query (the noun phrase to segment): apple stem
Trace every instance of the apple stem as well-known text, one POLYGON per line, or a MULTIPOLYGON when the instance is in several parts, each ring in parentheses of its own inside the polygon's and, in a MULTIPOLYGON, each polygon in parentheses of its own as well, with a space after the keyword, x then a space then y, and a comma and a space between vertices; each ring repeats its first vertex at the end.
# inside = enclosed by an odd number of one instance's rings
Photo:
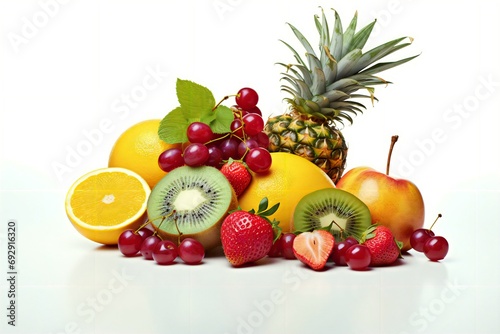
POLYGON ((433 226, 434 226, 438 219, 442 217, 442 215, 440 212, 437 217, 429 229, 430 230, 432 230, 433 226))
POLYGON ((391 143, 388 156, 386 168, 386 175, 389 175, 390 166, 391 158, 394 146, 397 141, 399 137, 398 135, 395 135, 391 137, 391 143))

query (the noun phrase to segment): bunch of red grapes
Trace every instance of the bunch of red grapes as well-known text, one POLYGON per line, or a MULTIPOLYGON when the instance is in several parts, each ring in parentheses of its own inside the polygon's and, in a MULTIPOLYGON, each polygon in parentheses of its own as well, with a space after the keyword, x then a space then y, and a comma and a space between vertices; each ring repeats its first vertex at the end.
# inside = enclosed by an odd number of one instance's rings
POLYGON ((250 170, 256 173, 264 173, 270 169, 272 162, 272 158, 267 148, 270 140, 264 131, 264 121, 260 110, 257 105, 259 98, 257 92, 251 88, 241 88, 235 96, 236 105, 232 106, 234 118, 230 127, 230 132, 215 135, 209 125, 201 122, 192 122, 187 129, 187 136, 189 143, 183 149, 173 148, 165 151, 158 157, 158 164, 163 171, 168 172, 178 167, 186 165, 194 167, 199 166, 211 166, 219 168, 230 159, 244 161, 250 170))

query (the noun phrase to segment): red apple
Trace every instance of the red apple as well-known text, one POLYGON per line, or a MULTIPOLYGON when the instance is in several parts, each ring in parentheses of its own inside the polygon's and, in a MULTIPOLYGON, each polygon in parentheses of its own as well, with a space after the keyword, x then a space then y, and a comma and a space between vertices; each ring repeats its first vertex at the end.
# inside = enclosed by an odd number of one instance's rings
POLYGON ((390 159, 394 145, 399 136, 393 136, 387 164, 386 174, 374 170, 368 167, 358 167, 350 170, 345 174, 341 178, 336 185, 337 187, 353 194, 363 201, 369 208, 372 218, 372 223, 377 223, 389 227, 397 240, 403 242, 402 250, 405 251, 411 249, 410 238, 414 230, 422 228, 424 221, 424 202, 421 193, 415 184, 410 181, 403 179, 397 179, 389 176, 390 159))

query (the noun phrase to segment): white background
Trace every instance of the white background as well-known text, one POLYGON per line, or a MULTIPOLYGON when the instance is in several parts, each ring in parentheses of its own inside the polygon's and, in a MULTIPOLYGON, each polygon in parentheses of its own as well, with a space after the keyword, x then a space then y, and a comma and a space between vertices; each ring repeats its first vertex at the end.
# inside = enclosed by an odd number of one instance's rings
POLYGON ((500 60, 498 36, 500 7, 497 1, 415 1, 393 0, 361 1, 265 1, 261 0, 103 1, 11 1, 0 1, 0 109, 1 113, 0 182, 0 327, 2 333, 466 333, 496 333, 500 332, 499 211, 500 196, 499 155, 500 60), (442 263, 431 263, 421 254, 411 253, 397 266, 356 273, 344 267, 315 273, 294 261, 262 261, 259 265, 233 270, 223 257, 210 257, 200 266, 175 265, 165 268, 139 258, 125 259, 114 249, 103 248, 81 237, 67 220, 63 204, 67 189, 76 178, 93 169, 106 166, 110 148, 123 130, 144 119, 161 118, 176 106, 175 79, 189 79, 209 87, 218 99, 248 85, 260 93, 260 106, 266 116, 284 111, 277 62, 293 62, 290 52, 277 40, 284 39, 299 47, 285 22, 291 22, 307 36, 316 36, 313 14, 319 14, 321 5, 332 18, 331 6, 339 11, 345 28, 357 9, 360 27, 378 18, 369 48, 403 35, 415 38, 413 45, 398 52, 400 57, 421 54, 417 59, 380 75, 395 84, 375 89, 379 101, 343 130, 349 145, 348 169, 363 164, 383 171, 391 135, 401 136, 394 153, 391 174, 413 180, 424 194, 427 227, 440 211, 444 216, 434 231, 450 240, 450 253, 442 263), (18 221, 18 246, 17 327, 7 326, 6 224, 11 219, 18 221), (152 72, 158 72, 156 86, 145 89, 142 82, 152 72), (124 101, 132 96, 129 106, 124 101))

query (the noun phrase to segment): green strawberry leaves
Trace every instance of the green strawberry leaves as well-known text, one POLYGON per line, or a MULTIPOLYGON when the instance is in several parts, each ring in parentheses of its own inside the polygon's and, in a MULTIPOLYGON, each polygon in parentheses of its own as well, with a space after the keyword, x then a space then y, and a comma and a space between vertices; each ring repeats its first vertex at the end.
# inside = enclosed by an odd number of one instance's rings
POLYGON ((376 234, 375 232, 378 225, 376 224, 374 224, 370 226, 362 233, 362 236, 360 242, 362 243, 366 241, 367 240, 374 238, 376 234))
POLYGON ((268 198, 264 197, 260 202, 256 213, 254 209, 250 209, 249 213, 257 215, 261 217, 267 221, 271 224, 274 232, 274 242, 278 239, 281 234, 282 230, 279 225, 279 221, 274 218, 272 222, 268 217, 271 216, 278 210, 280 203, 276 203, 270 208, 268 208, 269 204, 268 198))
POLYGON ((234 118, 233 113, 230 108, 219 104, 216 105, 215 99, 211 91, 207 88, 191 81, 179 79, 177 79, 176 86, 177 97, 180 105, 171 111, 161 120, 158 131, 159 138, 169 144, 184 143, 188 141, 187 134, 187 129, 190 124, 194 122, 202 122, 209 125, 214 133, 224 133, 229 132, 231 123, 234 118))
MULTIPOLYGON (((365 230, 362 235, 360 242, 362 244, 376 236, 376 231, 378 226, 382 226, 379 224, 373 224, 365 230)), ((397 246, 399 251, 399 258, 403 258, 402 253, 401 255, 401 250, 404 244, 400 241, 393 237, 393 239, 397 246)))

